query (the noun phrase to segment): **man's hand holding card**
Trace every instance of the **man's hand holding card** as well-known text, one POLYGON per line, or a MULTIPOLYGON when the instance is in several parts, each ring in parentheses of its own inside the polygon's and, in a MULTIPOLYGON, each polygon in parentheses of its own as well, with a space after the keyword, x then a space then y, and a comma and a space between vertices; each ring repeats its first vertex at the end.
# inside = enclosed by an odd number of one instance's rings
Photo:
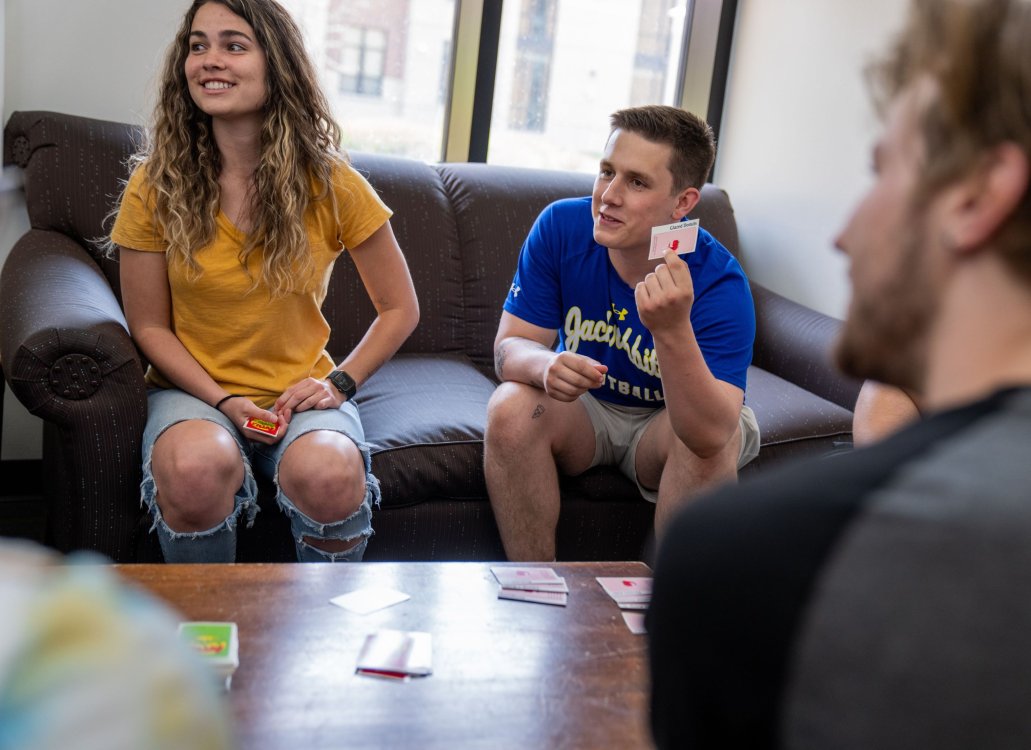
POLYGON ((659 265, 638 284, 635 290, 635 298, 641 322, 653 333, 674 329, 690 322, 690 314, 694 299, 694 288, 689 266, 679 255, 694 252, 698 234, 698 220, 653 227, 650 260, 661 256, 665 262, 659 265))
POLYGON ((544 371, 544 389, 547 394, 559 401, 572 402, 588 390, 602 386, 605 382, 604 377, 608 370, 607 366, 583 355, 567 351, 563 351, 554 354, 544 371))

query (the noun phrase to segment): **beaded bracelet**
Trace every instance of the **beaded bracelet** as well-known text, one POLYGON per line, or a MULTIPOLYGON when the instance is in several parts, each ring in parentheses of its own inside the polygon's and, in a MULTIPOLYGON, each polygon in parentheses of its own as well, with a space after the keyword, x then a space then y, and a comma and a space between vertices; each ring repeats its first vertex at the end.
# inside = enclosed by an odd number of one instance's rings
POLYGON ((243 397, 237 394, 231 394, 224 397, 217 402, 214 406, 215 410, 220 410, 220 407, 227 401, 233 398, 243 397))

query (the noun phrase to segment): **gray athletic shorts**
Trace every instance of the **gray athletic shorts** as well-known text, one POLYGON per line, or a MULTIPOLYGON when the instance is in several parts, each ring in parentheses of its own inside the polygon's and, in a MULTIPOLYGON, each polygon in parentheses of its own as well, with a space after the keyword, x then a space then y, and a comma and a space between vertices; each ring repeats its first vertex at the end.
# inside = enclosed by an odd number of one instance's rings
MULTIPOLYGON (((636 484, 642 497, 652 502, 657 502, 657 491, 645 488, 638 481, 635 468, 638 443, 650 423, 665 409, 625 406, 597 399, 586 392, 579 398, 585 407, 594 429, 596 444, 595 454, 591 466, 606 465, 617 465, 621 472, 636 484)), ((760 443, 759 429, 753 411, 745 404, 741 411, 739 422, 742 436, 738 464, 739 470, 758 455, 760 443)))

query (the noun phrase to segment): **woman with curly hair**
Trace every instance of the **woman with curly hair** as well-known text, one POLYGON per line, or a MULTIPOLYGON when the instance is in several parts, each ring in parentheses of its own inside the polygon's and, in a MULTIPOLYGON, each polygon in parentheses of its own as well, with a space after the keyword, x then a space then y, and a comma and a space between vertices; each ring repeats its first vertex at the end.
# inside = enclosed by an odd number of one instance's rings
POLYGON ((255 471, 275 482, 279 507, 289 518, 300 561, 360 561, 371 533, 371 507, 380 498, 353 395, 363 382, 396 351, 418 323, 418 304, 408 269, 389 224, 390 211, 339 150, 340 137, 295 23, 275 0, 195 0, 186 14, 164 63, 159 101, 147 142, 133 159, 135 167, 121 198, 110 242, 119 249, 123 300, 131 334, 148 360, 148 418, 144 436, 142 498, 151 513, 166 562, 233 562, 238 520, 251 524, 257 511, 255 471), (333 264, 344 249, 350 253, 377 314, 366 335, 338 366, 325 351, 330 329, 320 311, 333 264))

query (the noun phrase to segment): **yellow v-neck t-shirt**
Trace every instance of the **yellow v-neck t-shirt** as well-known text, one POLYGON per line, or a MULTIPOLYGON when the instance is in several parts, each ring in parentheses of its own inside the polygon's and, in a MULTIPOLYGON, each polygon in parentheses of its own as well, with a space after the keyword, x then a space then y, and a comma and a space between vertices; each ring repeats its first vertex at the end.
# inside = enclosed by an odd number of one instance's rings
MULTIPOLYGON (((200 270, 199 276, 179 263, 170 263, 168 269, 172 314, 172 330, 201 366, 226 392, 245 396, 267 409, 286 388, 307 376, 323 378, 336 366, 325 348, 331 331, 321 311, 333 265, 343 250, 357 247, 389 220, 392 213, 365 179, 349 165, 341 163, 332 176, 339 214, 334 216, 330 199, 313 202, 305 217, 315 270, 304 290, 273 298, 261 278, 261 250, 252 253, 248 261, 249 276, 238 257, 247 237, 219 211, 214 240, 194 255, 200 270)), ((153 214, 154 196, 142 169, 137 169, 129 180, 111 235, 117 245, 138 251, 165 252, 167 247, 153 214)), ((151 365, 147 373, 147 383, 160 387, 175 387, 151 365)))

